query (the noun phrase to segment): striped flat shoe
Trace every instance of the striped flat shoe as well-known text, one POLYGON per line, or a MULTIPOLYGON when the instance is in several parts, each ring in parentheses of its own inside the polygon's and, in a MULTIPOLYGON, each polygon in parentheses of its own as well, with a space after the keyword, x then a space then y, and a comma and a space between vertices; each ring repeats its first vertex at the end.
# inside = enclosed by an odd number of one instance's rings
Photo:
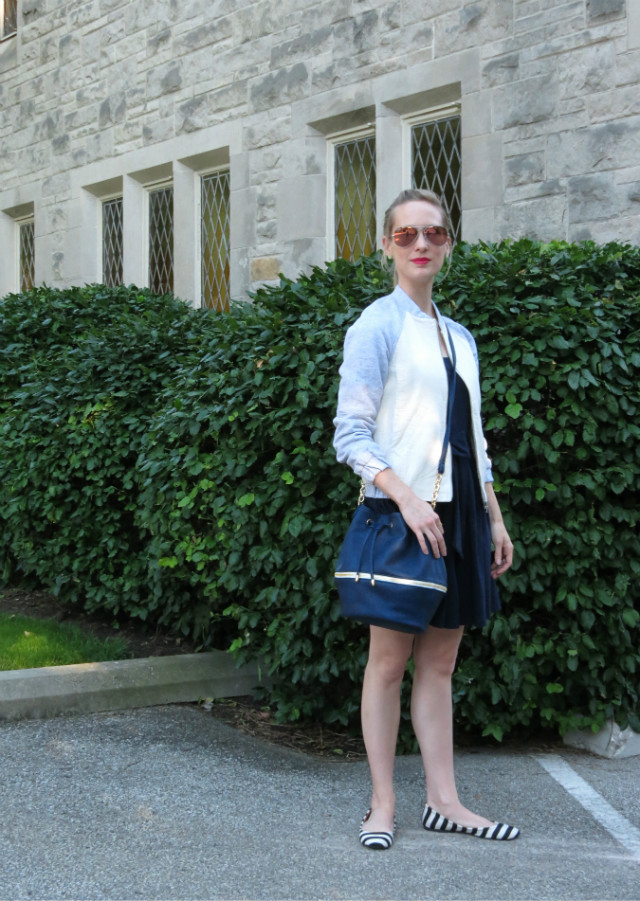
POLYGON ((374 850, 387 850, 392 846, 396 829, 396 821, 394 817, 393 832, 373 832, 365 830, 365 826, 371 814, 371 809, 368 809, 362 820, 359 837, 360 843, 365 847, 374 850))
POLYGON ((465 834, 481 838, 502 841, 510 841, 516 839, 520 834, 520 830, 515 827, 500 823, 496 823, 485 827, 466 827, 449 820, 427 804, 422 817, 422 824, 425 830, 440 832, 465 834))

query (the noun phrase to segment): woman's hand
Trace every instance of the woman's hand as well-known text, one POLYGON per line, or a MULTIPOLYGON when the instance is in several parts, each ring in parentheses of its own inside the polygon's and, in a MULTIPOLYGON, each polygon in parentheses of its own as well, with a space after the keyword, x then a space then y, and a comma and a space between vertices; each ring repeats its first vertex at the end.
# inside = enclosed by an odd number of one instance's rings
POLYGON ((503 574, 511 567, 513 560, 513 545, 502 520, 491 523, 491 532, 494 549, 494 556, 491 568, 491 574, 494 579, 498 578, 503 574))
POLYGON ((506 529, 492 483, 488 482, 485 485, 492 540, 494 548, 494 555, 491 567, 491 574, 494 579, 498 578, 510 568, 513 562, 513 545, 506 529))
POLYGON ((399 509, 405 521, 409 527, 416 535, 423 553, 429 554, 428 542, 434 557, 446 556, 446 546, 444 538, 444 529, 437 513, 430 504, 414 495, 403 502, 398 502, 399 509))
POLYGON ((415 534, 424 554, 430 554, 429 546, 436 559, 447 554, 443 532, 443 527, 439 517, 430 504, 419 498, 390 468, 382 471, 375 477, 374 484, 389 497, 396 502, 403 517, 408 526, 415 534))

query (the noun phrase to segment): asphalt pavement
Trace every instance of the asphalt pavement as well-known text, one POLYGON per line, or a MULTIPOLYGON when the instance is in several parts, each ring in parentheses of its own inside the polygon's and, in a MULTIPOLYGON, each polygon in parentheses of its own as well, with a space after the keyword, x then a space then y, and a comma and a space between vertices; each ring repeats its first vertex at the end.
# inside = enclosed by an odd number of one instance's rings
POLYGON ((457 752, 456 766, 461 797, 480 813, 520 826, 523 835, 515 842, 499 843, 466 836, 429 834, 420 827, 424 780, 418 756, 401 757, 397 764, 398 830, 394 847, 386 852, 367 851, 358 844, 359 822, 369 798, 367 763, 318 759, 244 735, 193 705, 173 705, 128 711, 0 723, 0 899, 398 899, 640 899, 640 757, 608 760, 566 748, 547 752, 478 748, 457 752))

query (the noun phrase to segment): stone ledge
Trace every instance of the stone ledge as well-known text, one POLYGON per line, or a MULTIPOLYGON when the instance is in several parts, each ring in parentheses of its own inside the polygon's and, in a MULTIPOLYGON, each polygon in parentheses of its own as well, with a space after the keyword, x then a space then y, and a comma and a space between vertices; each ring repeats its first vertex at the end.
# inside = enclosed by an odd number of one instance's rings
POLYGON ((590 730, 569 730, 563 738, 563 744, 581 750, 585 750, 597 755, 608 758, 626 758, 640 755, 640 735, 629 727, 623 730, 611 719, 599 732, 594 733, 590 730))
POLYGON ((14 720, 26 718, 44 718, 58 715, 105 711, 195 701, 205 697, 220 698, 251 694, 261 681, 257 665, 236 668, 232 656, 222 650, 203 653, 48 667, 0 672, 0 720, 14 720))

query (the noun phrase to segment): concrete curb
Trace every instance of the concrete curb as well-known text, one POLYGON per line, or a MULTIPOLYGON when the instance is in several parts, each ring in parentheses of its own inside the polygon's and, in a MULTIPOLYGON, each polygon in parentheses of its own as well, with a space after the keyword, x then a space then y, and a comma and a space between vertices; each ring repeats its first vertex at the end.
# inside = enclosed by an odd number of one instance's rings
POLYGON ((232 656, 222 650, 202 653, 17 670, 0 673, 0 720, 44 718, 64 714, 106 711, 181 702, 192 702, 204 698, 221 698, 252 694, 261 680, 258 665, 236 668, 232 656))
POLYGON ((563 743, 567 746, 588 751, 594 754, 611 759, 616 758, 626 758, 640 755, 640 733, 635 732, 629 727, 623 730, 612 719, 596 734, 589 730, 569 730, 563 738, 563 743))

